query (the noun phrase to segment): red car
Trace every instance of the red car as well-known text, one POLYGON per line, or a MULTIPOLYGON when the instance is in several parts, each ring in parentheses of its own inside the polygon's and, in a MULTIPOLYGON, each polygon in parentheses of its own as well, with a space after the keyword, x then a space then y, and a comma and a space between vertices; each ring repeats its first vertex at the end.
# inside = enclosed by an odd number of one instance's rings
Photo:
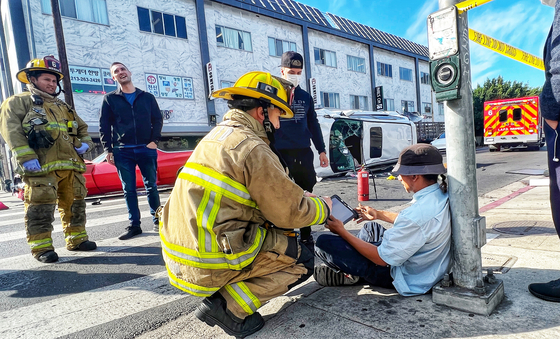
MULTIPOLYGON (((103 153, 92 161, 86 160, 86 172, 83 174, 86 179, 86 187, 88 191, 88 195, 97 195, 118 192, 122 192, 122 185, 115 166, 108 163, 105 159, 107 153, 103 153)), ((168 152, 158 149, 158 159, 157 182, 158 187, 173 186, 179 170, 186 163, 193 151, 192 150, 184 151, 168 152)), ((139 168, 136 166, 136 180, 137 188, 144 188, 144 186, 139 168)))

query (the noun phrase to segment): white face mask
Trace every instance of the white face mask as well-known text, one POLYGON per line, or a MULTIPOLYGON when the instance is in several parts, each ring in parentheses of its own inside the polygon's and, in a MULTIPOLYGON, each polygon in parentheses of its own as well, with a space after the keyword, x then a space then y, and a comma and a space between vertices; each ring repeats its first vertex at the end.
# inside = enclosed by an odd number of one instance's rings
POLYGON ((544 6, 545 5, 552 7, 555 7, 557 0, 541 0, 541 2, 544 6))
POLYGON ((290 74, 288 73, 285 75, 285 79, 289 81, 296 87, 300 84, 299 83, 300 76, 295 74, 290 74))

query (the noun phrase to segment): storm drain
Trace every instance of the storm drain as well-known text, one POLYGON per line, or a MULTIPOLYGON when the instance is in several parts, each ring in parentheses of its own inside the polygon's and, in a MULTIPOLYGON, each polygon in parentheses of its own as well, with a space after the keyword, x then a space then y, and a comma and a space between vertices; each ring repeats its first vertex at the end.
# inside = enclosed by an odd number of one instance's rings
POLYGON ((482 262, 483 270, 487 274, 488 269, 492 269, 494 273, 499 273, 504 274, 508 272, 516 262, 518 258, 514 256, 510 256, 491 254, 482 254, 482 262))
POLYGON ((516 235, 529 235, 552 234, 556 234, 556 231, 553 222, 545 221, 525 221, 511 221, 498 223, 493 225, 492 228, 494 231, 505 234, 516 235))

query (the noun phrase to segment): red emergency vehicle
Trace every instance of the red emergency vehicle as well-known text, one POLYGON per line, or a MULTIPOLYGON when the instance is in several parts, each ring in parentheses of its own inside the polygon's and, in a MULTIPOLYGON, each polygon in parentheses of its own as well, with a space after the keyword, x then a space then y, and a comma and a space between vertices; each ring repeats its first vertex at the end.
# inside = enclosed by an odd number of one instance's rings
POLYGON ((542 130, 542 119, 539 113, 539 96, 528 97, 488 101, 484 103, 484 143, 489 146, 490 151, 498 151, 502 148, 522 147, 537 150, 544 145, 544 140, 542 130))

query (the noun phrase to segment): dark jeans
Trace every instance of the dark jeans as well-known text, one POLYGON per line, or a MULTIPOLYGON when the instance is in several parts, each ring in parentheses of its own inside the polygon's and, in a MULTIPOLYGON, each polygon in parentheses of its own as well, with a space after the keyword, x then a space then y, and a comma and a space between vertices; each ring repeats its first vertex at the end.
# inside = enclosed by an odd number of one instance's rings
MULTIPOLYGON (((326 265, 337 272, 341 271, 347 274, 361 277, 371 285, 389 288, 393 288, 392 282, 393 280, 390 274, 390 267, 381 266, 377 265, 362 255, 340 236, 331 234, 326 234, 318 237, 315 244, 315 254, 324 261, 326 265)), ((372 244, 378 246, 381 242, 378 235, 383 227, 376 222, 367 222, 357 235, 358 238, 372 244)))
POLYGON ((136 165, 140 169, 145 187, 152 217, 154 223, 157 222, 156 211, 160 205, 160 201, 156 183, 157 177, 157 150, 148 148, 143 146, 132 148, 118 148, 113 149, 114 161, 123 186, 124 194, 129 214, 130 226, 140 226, 141 218, 138 203, 136 187, 136 165))
MULTIPOLYGON (((308 192, 312 192, 316 182, 316 173, 314 167, 314 155, 312 150, 309 148, 295 149, 289 149, 279 150, 279 151, 287 165, 289 169, 290 174, 293 178, 296 184, 308 192)), ((301 235, 301 239, 304 240, 308 239, 311 234, 311 227, 305 227, 300 229, 301 235)))
POLYGON ((543 122, 547 149, 547 153, 550 184, 550 198, 552 217, 557 233, 560 238, 560 161, 554 161, 553 158, 560 158, 560 124, 555 131, 545 122, 543 122))

